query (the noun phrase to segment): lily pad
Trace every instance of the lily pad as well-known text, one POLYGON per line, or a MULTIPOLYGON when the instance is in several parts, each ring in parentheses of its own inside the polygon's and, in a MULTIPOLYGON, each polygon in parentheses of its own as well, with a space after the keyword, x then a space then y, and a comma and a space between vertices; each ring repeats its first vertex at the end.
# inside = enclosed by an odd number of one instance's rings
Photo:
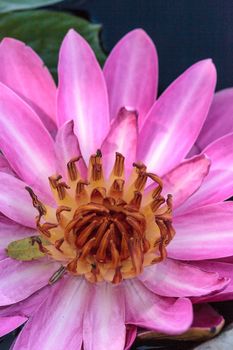
POLYGON ((35 8, 52 5, 53 4, 61 2, 63 0, 0 0, 0 12, 3 13, 4 13, 17 10, 22 10, 35 8))
POLYGON ((106 57, 101 47, 99 37, 101 25, 91 23, 79 17, 64 13, 44 10, 38 10, 36 11, 26 11, 9 13, 0 15, 0 39, 7 37, 17 38, 33 48, 40 56, 43 60, 55 78, 57 78, 57 65, 59 48, 64 37, 70 28, 74 29, 87 40, 93 49, 101 65, 105 61, 106 57))
POLYGON ((11 242, 8 246, 7 248, 7 252, 8 256, 14 259, 22 261, 30 261, 35 259, 39 259, 45 256, 41 249, 41 244, 45 245, 48 244, 46 240, 43 237, 39 236, 35 236, 27 238, 26 238, 11 242))

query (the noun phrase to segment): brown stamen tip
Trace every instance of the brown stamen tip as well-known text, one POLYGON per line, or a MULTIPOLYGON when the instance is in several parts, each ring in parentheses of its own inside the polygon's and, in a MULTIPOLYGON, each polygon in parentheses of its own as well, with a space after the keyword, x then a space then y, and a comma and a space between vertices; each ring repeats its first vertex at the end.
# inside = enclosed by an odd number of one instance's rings
POLYGON ((72 260, 72 261, 67 264, 66 269, 71 272, 74 273, 76 273, 77 269, 78 256, 76 257, 72 260))
POLYGON ((151 173, 147 173, 147 176, 157 184, 159 185, 154 189, 154 190, 152 194, 152 198, 154 199, 160 196, 161 193, 163 188, 163 183, 160 177, 155 174, 151 173))
POLYGON ((115 271, 115 274, 112 281, 113 284, 118 284, 122 281, 122 277, 121 268, 119 267, 117 267, 115 271))
POLYGON ((97 149, 96 154, 96 156, 101 158, 102 157, 102 153, 100 149, 97 149))
POLYGON ((70 180, 72 181, 76 181, 78 177, 78 173, 76 165, 76 161, 77 162, 83 157, 81 156, 77 156, 79 157, 72 158, 67 164, 67 168, 70 180))
POLYGON ((57 185, 59 181, 62 177, 61 175, 56 175, 58 176, 53 176, 49 177, 49 181, 51 185, 52 188, 55 189, 57 188, 57 185))
POLYGON ((142 196, 141 192, 137 191, 134 192, 134 196, 133 198, 130 202, 130 205, 136 208, 137 209, 139 209, 141 205, 142 197, 142 196))
POLYGON ((159 197, 154 199, 151 204, 151 208, 152 212, 156 212, 159 207, 165 202, 165 199, 161 196, 159 197))
POLYGON ((61 221, 61 215, 63 211, 65 211, 70 212, 71 210, 71 208, 66 206, 61 206, 57 208, 56 213, 56 217, 59 224, 61 221))
POLYGON ((147 168, 146 167, 144 163, 140 162, 135 162, 131 165, 136 168, 138 172, 145 172, 147 168))
POLYGON ((106 196, 106 189, 103 187, 98 187, 94 189, 93 190, 90 197, 91 198, 91 202, 97 203, 101 203, 102 205, 103 201, 103 200, 106 196))
POLYGON ((65 198, 66 194, 66 189, 70 189, 70 187, 64 182, 60 182, 62 183, 57 183, 57 187, 56 187, 59 199, 62 200, 65 198))
POLYGON ((60 251, 62 252, 61 248, 60 250, 62 244, 64 243, 64 238, 60 238, 62 239, 57 240, 54 245, 55 245, 55 248, 60 251))
POLYGON ((112 238, 110 241, 111 259, 112 257, 111 262, 111 263, 113 267, 113 268, 117 268, 117 266, 118 266, 120 262, 120 258, 119 253, 113 240, 112 238))
POLYGON ((30 187, 27 186, 24 188, 28 191, 30 196, 32 200, 33 206, 38 210, 39 214, 39 220, 41 217, 42 216, 46 214, 46 209, 42 202, 41 201, 40 202, 38 198, 30 187))
POLYGON ((123 175, 124 169, 124 165, 125 157, 120 153, 116 152, 116 154, 115 163, 113 168, 113 172, 115 176, 120 177, 123 175))
POLYGON ((142 272, 143 262, 143 254, 142 252, 140 240, 136 237, 134 236, 129 239, 129 249, 132 261, 133 266, 136 274, 140 274, 142 272))
POLYGON ((51 223, 47 223, 47 222, 41 225, 39 224, 41 223, 37 222, 37 229, 43 234, 48 237, 51 237, 51 233, 49 231, 52 229, 57 227, 59 225, 51 223))
POLYGON ((78 248, 82 248, 88 239, 91 234, 92 234, 93 230, 94 230, 99 227, 100 222, 96 220, 93 220, 92 222, 80 232, 79 232, 77 237, 76 240, 76 245, 78 248))
POLYGON ((50 285, 55 283, 56 282, 65 274, 66 270, 67 269, 63 266, 61 266, 52 276, 49 280, 49 283, 50 285))
POLYGON ((83 180, 82 180, 78 181, 78 182, 76 186, 76 196, 79 197, 81 195, 85 194, 85 185, 86 187, 89 183, 83 180))
POLYGON ((102 165, 102 159, 101 161, 102 155, 100 151, 100 153, 97 151, 96 155, 92 155, 90 158, 91 176, 91 180, 93 181, 97 181, 101 180, 103 176, 102 165))
POLYGON ((110 237, 111 239, 112 229, 113 225, 112 224, 108 230, 107 230, 102 238, 101 243, 97 251, 96 258, 97 261, 104 263, 106 259, 106 255, 107 253, 106 251, 109 243, 110 237))
POLYGON ((96 238, 94 237, 92 238, 88 241, 85 244, 82 249, 82 252, 79 259, 81 260, 86 258, 90 253, 92 248, 94 247, 96 242, 96 238))
POLYGON ((117 196, 117 197, 122 196, 125 182, 123 179, 115 179, 111 187, 110 191, 110 195, 117 196))

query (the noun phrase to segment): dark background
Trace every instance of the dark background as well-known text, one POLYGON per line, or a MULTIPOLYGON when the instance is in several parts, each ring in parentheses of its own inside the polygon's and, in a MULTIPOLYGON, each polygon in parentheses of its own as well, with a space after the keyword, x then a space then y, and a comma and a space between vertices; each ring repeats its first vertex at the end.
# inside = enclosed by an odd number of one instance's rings
POLYGON ((217 67, 218 75, 217 91, 233 85, 233 0, 77 0, 75 1, 67 0, 62 3, 55 6, 57 8, 64 9, 73 11, 84 16, 92 21, 103 25, 102 35, 102 39, 105 49, 109 52, 118 40, 129 31, 135 28, 140 27, 147 31, 155 43, 159 54, 160 74, 160 91, 164 90, 170 82, 191 65, 197 61, 206 58, 212 58, 217 67))
MULTIPOLYGON (((218 77, 217 90, 233 86, 233 0, 111 0, 66 0, 61 3, 51 7, 53 9, 71 12, 90 20, 95 23, 101 23, 103 27, 101 37, 104 49, 108 53, 122 36, 132 29, 140 27, 147 31, 155 43, 158 51, 160 68, 159 91, 163 91, 175 78, 196 61, 206 58, 212 58, 217 67, 218 77)), ((137 349, 162 349, 187 350, 187 344, 159 344, 148 347, 137 347, 137 349)), ((0 344, 0 350, 8 350, 18 331, 3 338, 0 344)), ((232 306, 223 302, 219 307, 227 320, 227 311, 231 314, 232 306)))

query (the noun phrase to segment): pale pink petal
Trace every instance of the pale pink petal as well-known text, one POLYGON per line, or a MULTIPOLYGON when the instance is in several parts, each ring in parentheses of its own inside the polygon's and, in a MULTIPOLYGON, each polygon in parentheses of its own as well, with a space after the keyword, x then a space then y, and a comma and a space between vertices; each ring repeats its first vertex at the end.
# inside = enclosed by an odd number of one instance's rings
POLYGON ((233 202, 224 202, 218 204, 210 205, 194 210, 193 211, 180 216, 174 217, 173 224, 176 231, 176 234, 174 238, 169 244, 167 248, 168 254, 169 257, 182 260, 193 260, 214 259, 233 255, 233 202))
POLYGON ((45 259, 38 261, 23 262, 8 258, 0 261, 0 306, 3 306, 15 303, 24 299, 43 287, 48 284, 50 278, 58 269, 60 265, 52 260, 52 262, 45 259))
MULTIPOLYGON (((66 122, 60 127, 56 136, 55 147, 56 156, 57 160, 57 168, 59 175, 60 173, 66 178, 67 176, 67 163, 73 158, 81 156, 81 154, 77 138, 74 133, 73 129, 74 125, 73 121, 66 122)), ((75 164, 85 180, 87 176, 87 167, 83 159, 81 159, 75 164)))
POLYGON ((203 152, 211 161, 211 165, 209 173, 204 180, 201 186, 198 191, 183 204, 176 212, 177 215, 191 210, 195 208, 214 203, 220 202, 232 196, 233 192, 233 133, 219 139, 215 141, 206 148, 203 152))
POLYGON ((216 80, 216 73, 215 68, 211 60, 205 60, 197 63, 187 70, 176 80, 170 86, 159 98, 150 111, 143 127, 139 135, 137 160, 143 161, 148 167, 150 171, 154 171, 161 176, 169 171, 180 163, 185 157, 194 143, 198 135, 205 120, 213 96, 216 80))
POLYGON ((7 247, 10 242, 21 239, 27 237, 33 236, 35 235, 37 231, 35 229, 26 227, 18 224, 13 221, 2 215, 0 215, 0 260, 1 260, 7 257, 6 250, 7 247))
POLYGON ((149 289, 155 293, 162 296, 173 297, 181 297, 200 296, 216 292, 226 287, 229 283, 229 279, 222 278, 216 273, 206 272, 181 262, 168 258, 161 263, 153 265, 144 269, 144 272, 139 276, 139 280, 149 289))
MULTIPOLYGON (((196 192, 203 182, 204 179, 208 174, 211 162, 205 155, 199 155, 184 161, 173 169, 162 178, 163 182, 163 195, 172 194, 173 198, 173 207, 176 208, 180 206, 184 202, 194 193, 196 192)), ((154 190, 154 183, 145 190, 148 192, 154 190)))
POLYGON ((203 127, 200 133, 196 142, 197 146, 202 150, 209 144, 219 138, 229 133, 233 133, 233 88, 229 88, 218 92, 215 94, 212 105, 211 104, 210 110, 203 127))
POLYGON ((83 331, 83 341, 85 350, 95 350, 112 349, 123 350, 125 343, 125 319, 124 296, 120 287, 103 282, 97 285, 93 285, 92 295, 84 316, 83 331))
POLYGON ((115 153, 118 152, 122 154, 125 158, 125 165, 127 174, 132 169, 132 165, 136 158, 137 132, 137 115, 136 111, 132 111, 127 109, 123 107, 119 112, 117 117, 113 121, 108 135, 104 141, 101 150, 103 155, 104 169, 108 177, 113 167, 115 160, 115 153))
POLYGON ((106 62, 103 70, 107 85, 109 97, 110 109, 111 118, 115 118, 117 115, 121 107, 128 106, 137 111, 139 115, 139 127, 141 127, 144 121, 146 115, 156 98, 158 78, 158 61, 156 49, 153 43, 146 33, 141 29, 137 29, 130 32, 119 41, 110 54, 106 62))
POLYGON ((50 292, 49 296, 38 310, 29 320, 18 337, 13 348, 15 350, 20 350, 24 349, 31 350, 51 349, 61 350, 70 349, 80 350, 82 345, 82 322, 84 309, 90 297, 90 290, 88 284, 81 278, 73 277, 64 278, 55 284, 50 292))
POLYGON ((53 287, 53 285, 46 285, 46 286, 42 288, 28 297, 28 298, 21 301, 17 303, 13 304, 3 307, 0 308, 0 316, 2 317, 23 316, 28 318, 29 316, 33 315, 40 305, 42 305, 51 293, 51 291, 53 287))
POLYGON ((33 207, 31 198, 25 188, 26 184, 17 178, 5 173, 0 173, 0 181, 1 185, 0 196, 0 210, 4 215, 17 222, 23 225, 35 228, 35 218, 38 214, 37 210, 33 207))
POLYGON ((149 329, 168 334, 179 334, 185 332, 190 326, 192 322, 192 305, 189 299, 181 298, 179 299, 162 297, 155 294, 150 291, 137 279, 129 280, 124 282, 124 290, 126 301, 126 323, 132 324, 149 329))
POLYGON ((126 339, 125 346, 124 350, 130 350, 136 338, 137 334, 137 327, 136 327, 132 325, 127 325, 126 328, 126 339))
POLYGON ((0 45, 0 82, 12 89, 34 109, 48 130, 53 133, 56 131, 56 123, 55 119, 56 113, 56 87, 51 75, 38 55, 29 47, 22 42, 11 38, 4 38, 0 45))
POLYGON ((21 316, 2 317, 0 315, 0 338, 8 333, 9 333, 15 329, 20 326, 27 321, 27 317, 21 316))
POLYGON ((228 263, 215 261, 198 261, 196 262, 192 262, 191 264, 205 271, 209 272, 214 271, 218 273, 221 277, 227 278, 231 281, 230 282, 224 290, 216 294, 207 296, 192 298, 194 303, 209 302, 216 302, 221 301, 232 300, 233 298, 233 265, 228 263))
POLYGON ((0 153, 0 172, 4 172, 11 175, 15 176, 15 174, 13 170, 11 168, 9 163, 6 158, 5 158, 3 154, 0 153))
POLYGON ((30 185, 35 187, 40 190, 45 191, 49 189, 48 180, 48 176, 53 174, 55 170, 55 158, 53 140, 36 114, 29 106, 11 90, 2 84, 0 82, 0 93, 1 97, 0 106, 0 148, 6 157, 14 171, 25 181, 30 185))
POLYGON ((77 33, 73 30, 70 30, 63 41, 60 51, 58 69, 59 80, 58 93, 58 124, 61 125, 65 122, 72 119, 74 120, 74 130, 78 138, 81 152, 86 162, 90 155, 96 152, 100 147, 109 130, 109 117, 107 91, 103 75, 93 52, 85 40, 77 33))

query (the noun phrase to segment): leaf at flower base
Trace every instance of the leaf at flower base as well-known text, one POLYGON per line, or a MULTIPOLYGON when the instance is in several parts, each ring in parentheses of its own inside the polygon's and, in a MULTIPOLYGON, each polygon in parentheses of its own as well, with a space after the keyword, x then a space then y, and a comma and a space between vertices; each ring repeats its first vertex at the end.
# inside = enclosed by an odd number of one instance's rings
POLYGON ((106 57, 100 45, 99 34, 101 26, 97 24, 93 24, 79 17, 64 13, 44 10, 39 10, 35 11, 23 11, 4 14, 0 14, 0 40, 5 37, 13 37, 22 41, 31 47, 37 52, 56 79, 57 75, 57 64, 59 48, 64 37, 70 28, 74 29, 88 41, 95 53, 100 63, 103 64, 106 57))
POLYGON ((193 350, 232 350, 233 348, 233 324, 228 325, 225 330, 217 337, 194 348, 193 350))
POLYGON ((30 237, 11 242, 8 246, 7 248, 7 252, 8 256, 14 259, 22 261, 30 261, 35 259, 39 259, 45 256, 45 253, 42 252, 40 248, 42 243, 44 245, 48 244, 48 243, 43 237, 39 236, 33 236, 35 237, 30 237))
POLYGON ((4 13, 17 10, 22 10, 35 8, 52 5, 53 4, 61 2, 63 0, 0 0, 0 13, 4 13))

